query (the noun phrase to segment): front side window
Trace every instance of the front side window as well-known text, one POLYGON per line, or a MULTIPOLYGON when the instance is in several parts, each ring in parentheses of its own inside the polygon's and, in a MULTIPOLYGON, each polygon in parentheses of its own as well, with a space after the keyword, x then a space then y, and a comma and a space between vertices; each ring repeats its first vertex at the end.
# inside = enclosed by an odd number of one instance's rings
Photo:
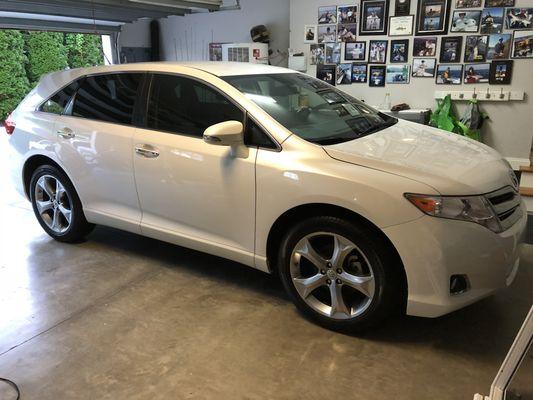
POLYGON ((39 111, 60 115, 64 113, 67 106, 79 86, 79 81, 75 81, 61 90, 55 94, 44 103, 43 103, 39 109, 39 111))
POLYGON ((390 117, 367 106, 362 102, 319 80, 306 75, 294 73, 274 74, 239 76, 229 76, 223 78, 272 116, 276 120, 290 131, 308 141, 324 145, 339 143, 359 138, 386 128, 396 123, 397 119, 390 117))
POLYGON ((204 84, 191 79, 179 76, 162 74, 153 76, 147 114, 147 128, 162 131, 193 136, 202 137, 205 130, 211 125, 232 120, 244 121, 244 113, 220 93, 204 84))
POLYGON ((100 75, 86 77, 80 87, 75 98, 72 113, 73 116, 112 123, 129 125, 133 123, 133 117, 136 100, 138 97, 139 88, 143 74, 137 73, 118 73, 114 74, 100 75))

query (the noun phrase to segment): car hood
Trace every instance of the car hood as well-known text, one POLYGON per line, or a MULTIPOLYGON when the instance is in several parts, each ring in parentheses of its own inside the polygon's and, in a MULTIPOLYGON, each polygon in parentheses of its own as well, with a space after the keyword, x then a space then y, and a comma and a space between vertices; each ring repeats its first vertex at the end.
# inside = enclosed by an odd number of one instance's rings
POLYGON ((337 160, 367 167, 402 176, 427 184, 443 195, 464 195, 488 193, 508 185, 516 187, 516 182, 508 165, 496 151, 485 145, 456 134, 423 125, 401 120, 397 124, 376 133, 351 141, 323 147, 328 155, 337 160))

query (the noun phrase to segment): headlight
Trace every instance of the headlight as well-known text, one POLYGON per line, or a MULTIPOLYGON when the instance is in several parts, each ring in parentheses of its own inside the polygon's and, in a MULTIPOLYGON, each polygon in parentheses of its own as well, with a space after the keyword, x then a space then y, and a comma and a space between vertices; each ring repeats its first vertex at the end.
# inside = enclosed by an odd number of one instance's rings
POLYGON ((423 212, 428 215, 436 217, 473 222, 484 226, 494 232, 499 233, 502 229, 498 218, 487 199, 482 196, 449 197, 447 196, 431 196, 407 193, 405 196, 410 202, 423 212))

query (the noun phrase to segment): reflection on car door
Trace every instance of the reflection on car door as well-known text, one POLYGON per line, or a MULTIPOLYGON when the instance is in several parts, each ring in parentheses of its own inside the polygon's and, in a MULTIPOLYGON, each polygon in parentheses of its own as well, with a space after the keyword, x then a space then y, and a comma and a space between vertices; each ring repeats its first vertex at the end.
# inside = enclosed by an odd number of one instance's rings
POLYGON ((196 80, 175 75, 155 74, 152 79, 148 101, 145 129, 138 129, 134 139, 134 166, 137 189, 142 211, 141 227, 143 234, 228 258, 252 265, 254 248, 255 210, 255 161, 257 150, 251 147, 243 157, 233 157, 230 148, 206 144, 202 138, 205 129, 214 124, 230 120, 244 121, 244 113, 216 90, 196 80))

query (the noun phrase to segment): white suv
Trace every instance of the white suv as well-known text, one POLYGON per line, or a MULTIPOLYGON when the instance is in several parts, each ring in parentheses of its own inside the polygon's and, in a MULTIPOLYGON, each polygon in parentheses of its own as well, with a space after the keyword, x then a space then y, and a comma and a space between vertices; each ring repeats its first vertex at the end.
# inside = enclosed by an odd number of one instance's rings
POLYGON ((287 69, 236 63, 150 63, 63 71, 46 76, 4 123, 10 136, 12 173, 16 186, 32 203, 38 221, 49 235, 60 241, 75 242, 89 233, 94 224, 106 225, 224 257, 279 276, 297 307, 312 319, 332 329, 363 329, 400 310, 416 316, 437 317, 469 304, 511 284, 517 272, 520 246, 526 223, 526 211, 517 190, 517 180, 510 166, 496 151, 464 137, 386 116, 320 80, 287 69))

